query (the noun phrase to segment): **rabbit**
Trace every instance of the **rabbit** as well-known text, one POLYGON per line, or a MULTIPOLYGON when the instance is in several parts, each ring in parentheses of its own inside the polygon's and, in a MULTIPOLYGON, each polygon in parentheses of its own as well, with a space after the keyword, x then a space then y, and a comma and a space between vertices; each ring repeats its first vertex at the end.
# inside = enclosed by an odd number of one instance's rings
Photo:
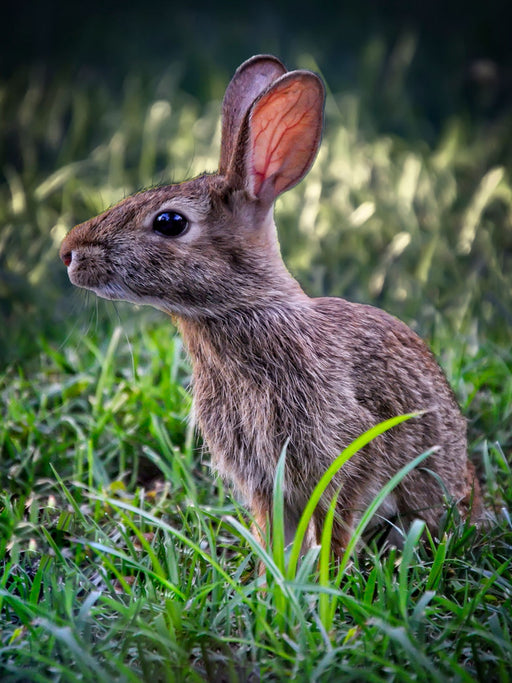
POLYGON ((309 298, 282 262, 273 214, 275 199, 300 181, 311 167, 320 145, 323 125, 324 86, 317 74, 304 70, 288 71, 274 56, 258 55, 244 62, 234 74, 223 99, 220 160, 217 173, 207 173, 182 183, 152 188, 127 198, 102 214, 71 229, 61 245, 60 256, 74 285, 92 290, 101 297, 151 305, 174 317, 193 367, 194 418, 208 448, 213 468, 231 483, 247 505, 262 539, 270 522, 275 469, 283 447, 287 448, 284 493, 285 540, 290 542, 314 486, 341 451, 366 430, 387 418, 414 411, 424 411, 419 418, 400 424, 372 441, 343 466, 317 507, 311 527, 310 545, 318 542, 330 500, 340 488, 332 537, 332 552, 341 557, 364 510, 387 481, 406 463, 433 446, 439 447, 422 468, 413 470, 395 489, 382 508, 384 517, 409 520, 420 517, 435 534, 447 500, 455 502, 463 515, 477 516, 481 503, 480 488, 466 449, 466 423, 443 373, 425 343, 403 323, 382 310, 336 298, 309 298))

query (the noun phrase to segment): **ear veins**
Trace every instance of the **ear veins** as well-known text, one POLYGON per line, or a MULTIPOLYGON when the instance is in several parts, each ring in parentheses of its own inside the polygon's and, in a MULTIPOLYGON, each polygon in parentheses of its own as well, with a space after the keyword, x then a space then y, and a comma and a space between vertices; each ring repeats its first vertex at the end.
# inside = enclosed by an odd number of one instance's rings
MULTIPOLYGON (((294 178, 294 173, 286 174, 286 166, 291 166, 285 162, 287 160, 283 153, 279 153, 281 142, 289 132, 301 124, 306 115, 304 113, 294 125, 286 127, 280 134, 279 138, 272 149, 270 149, 266 159, 265 169, 261 172, 256 171, 256 173, 261 179, 261 183, 267 178, 271 176, 281 168, 281 173, 275 184, 275 194, 277 195, 284 191, 288 185, 294 178)), ((303 164, 301 170, 302 171, 305 165, 303 164)), ((276 133, 278 132, 276 128, 276 133)))
POLYGON ((298 182, 309 166, 316 151, 319 135, 318 108, 315 93, 293 83, 287 88, 269 92, 258 101, 251 116, 250 128, 253 186, 254 195, 258 196, 264 182, 270 178, 275 177, 273 192, 274 197, 298 182))
POLYGON ((253 132, 253 156, 254 174, 256 179, 254 191, 257 195, 264 180, 272 176, 282 166, 284 154, 282 146, 285 136, 296 127, 300 125, 306 114, 302 114, 296 122, 288 124, 286 119, 299 102, 302 93, 298 93, 296 98, 285 111, 279 111, 280 100, 286 103, 287 99, 286 94, 279 93, 273 97, 274 101, 267 105, 268 113, 275 116, 266 120, 259 130, 253 132), (269 141, 264 140, 266 136, 270 137, 269 141))

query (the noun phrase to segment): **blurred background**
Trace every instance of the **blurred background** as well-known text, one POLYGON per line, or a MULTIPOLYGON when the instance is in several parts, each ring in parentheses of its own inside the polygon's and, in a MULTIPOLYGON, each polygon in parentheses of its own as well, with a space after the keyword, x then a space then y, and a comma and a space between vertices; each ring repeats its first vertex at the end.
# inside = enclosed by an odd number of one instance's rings
MULTIPOLYGON (((365 1, 338 3, 299 0, 250 4, 199 1, 182 5, 172 2, 29 1, 4 8, 0 44, 0 316, 0 365, 27 362, 49 344, 63 345, 72 330, 85 331, 93 315, 95 331, 111 324, 112 304, 97 303, 72 290, 56 252, 65 232, 133 191, 216 168, 219 140, 219 111, 224 89, 236 67, 254 53, 268 52, 278 56, 291 68, 311 68, 322 74, 328 89, 323 147, 308 179, 277 202, 278 223, 285 259, 308 293, 341 295, 385 307, 431 338, 439 325, 477 345, 482 337, 508 344, 512 319, 512 94, 511 3, 504 0, 476 3, 455 1, 422 3, 365 1)), ((136 311, 119 306, 119 313, 128 329, 136 311)), ((157 313, 143 312, 144 321, 160 320, 157 313)))

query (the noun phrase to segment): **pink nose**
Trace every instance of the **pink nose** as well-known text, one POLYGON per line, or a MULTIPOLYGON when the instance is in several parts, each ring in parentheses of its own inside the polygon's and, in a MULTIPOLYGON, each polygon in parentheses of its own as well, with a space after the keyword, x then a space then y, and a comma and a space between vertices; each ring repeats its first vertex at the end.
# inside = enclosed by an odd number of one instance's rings
POLYGON ((67 267, 71 264, 72 260, 72 252, 68 251, 70 252, 61 252, 60 257, 66 267, 67 267))

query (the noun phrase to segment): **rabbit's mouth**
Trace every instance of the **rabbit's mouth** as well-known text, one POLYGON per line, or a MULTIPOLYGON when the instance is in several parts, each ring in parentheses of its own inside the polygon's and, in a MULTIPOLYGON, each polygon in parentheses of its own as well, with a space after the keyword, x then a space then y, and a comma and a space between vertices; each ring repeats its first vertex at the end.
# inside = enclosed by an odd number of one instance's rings
POLYGON ((136 304, 140 302, 138 297, 122 284, 110 281, 103 283, 93 282, 95 283, 81 281, 79 277, 74 277, 70 272, 70 280, 74 285, 91 291, 101 298, 113 301, 125 301, 136 304))
POLYGON ((124 300, 136 303, 134 295, 129 293, 126 287, 111 280, 104 280, 104 278, 92 278, 90 272, 85 272, 77 268, 68 268, 69 279, 73 285, 92 291, 98 296, 104 299, 111 300, 124 300))
POLYGON ((87 289, 92 291, 99 296, 106 299, 118 300, 126 297, 125 288, 115 282, 115 277, 112 273, 110 268, 104 263, 101 265, 97 263, 95 258, 91 258, 91 254, 84 254, 79 250, 73 250, 63 255, 62 259, 67 267, 68 276, 72 284, 81 288, 87 289))
POLYGON ((100 287, 87 287, 92 291, 98 296, 104 299, 111 300, 123 300, 128 301, 133 303, 137 303, 134 296, 130 296, 125 289, 112 283, 109 283, 100 287))

